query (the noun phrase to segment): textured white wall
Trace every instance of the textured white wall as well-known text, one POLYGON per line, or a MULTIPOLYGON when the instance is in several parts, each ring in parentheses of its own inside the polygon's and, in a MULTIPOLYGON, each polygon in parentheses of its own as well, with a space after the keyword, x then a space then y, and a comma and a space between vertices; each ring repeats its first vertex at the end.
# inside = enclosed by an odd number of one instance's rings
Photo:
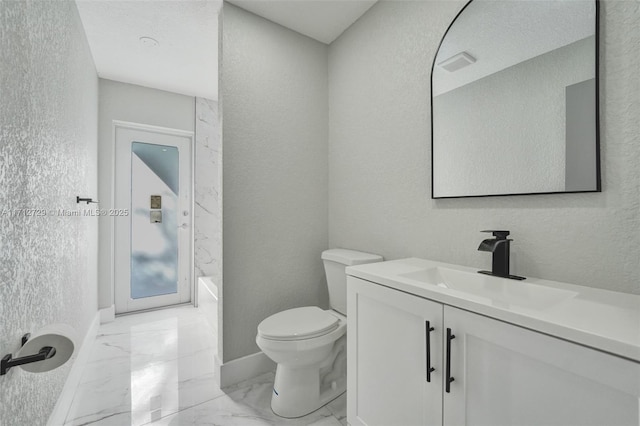
POLYGON ((223 307, 223 362, 257 352, 255 337, 258 323, 269 315, 287 308, 309 305, 327 306, 328 298, 320 254, 327 246, 327 46, 226 3, 223 9, 223 49, 221 69, 221 103, 223 110, 223 307))
MULTIPOLYGON (((75 5, 72 1, 50 2, 0 1, 0 352, 0 356, 17 351, 23 333, 36 331, 49 323, 67 323, 76 329, 76 344, 81 343, 97 311, 97 217, 58 216, 49 209, 73 211, 87 209, 76 204, 76 196, 97 198, 97 112, 98 78, 75 5), (45 209, 46 216, 14 216, 11 210, 20 208, 45 209)), ((42 425, 46 423, 67 378, 72 362, 48 373, 32 374, 15 367, 0 379, 0 425, 42 425)))
POLYGON ((464 3, 454 1, 384 1, 378 3, 329 47, 329 245, 380 253, 388 259, 416 256, 486 269, 491 265, 490 255, 476 250, 485 235, 478 231, 485 229, 510 229, 515 240, 512 247, 514 273, 632 293, 640 293, 640 160, 638 117, 640 113, 640 59, 636 53, 640 41, 640 3, 632 1, 605 1, 601 3, 601 144, 603 193, 497 197, 474 199, 431 200, 430 195, 430 149, 429 70, 439 42, 449 23, 464 3))
POLYGON ((211 276, 214 283, 219 287, 222 277, 222 239, 221 160, 222 155, 220 118, 218 112, 218 101, 197 97, 195 108, 196 119, 195 126, 195 200, 194 225, 195 239, 194 243, 195 259, 195 278, 202 276, 211 276))
MULTIPOLYGON (((195 131, 195 98, 187 96, 145 87, 103 79, 99 79, 99 197, 101 209, 112 209, 113 173, 113 120, 118 120, 190 131, 195 131)), ((110 307, 114 302, 112 279, 112 258, 113 218, 103 215, 99 220, 99 297, 98 301, 100 309, 110 307)))

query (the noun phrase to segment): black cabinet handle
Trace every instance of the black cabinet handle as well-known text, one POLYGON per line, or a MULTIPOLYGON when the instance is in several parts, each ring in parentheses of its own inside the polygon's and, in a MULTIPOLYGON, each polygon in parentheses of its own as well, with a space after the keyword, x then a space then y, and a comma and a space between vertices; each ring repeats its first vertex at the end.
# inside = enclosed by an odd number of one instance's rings
POLYGON ((445 387, 446 393, 450 393, 450 383, 454 381, 454 379, 451 375, 451 340, 455 338, 455 335, 453 335, 450 328, 447 328, 446 331, 447 332, 446 337, 447 341, 446 342, 446 372, 445 387))
POLYGON ((431 353, 430 342, 430 332, 435 330, 430 326, 430 322, 425 320, 426 340, 426 381, 431 383, 431 373, 436 370, 431 365, 431 358, 430 351, 431 353))

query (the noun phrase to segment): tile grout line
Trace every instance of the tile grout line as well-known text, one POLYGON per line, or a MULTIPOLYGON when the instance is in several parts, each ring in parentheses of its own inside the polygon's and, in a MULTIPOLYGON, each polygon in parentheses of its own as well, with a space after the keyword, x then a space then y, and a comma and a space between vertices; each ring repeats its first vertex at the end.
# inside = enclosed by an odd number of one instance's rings
POLYGON ((210 402, 227 395, 228 394, 224 393, 208 400, 195 404, 191 406, 185 407, 174 412, 164 415, 157 419, 144 423, 143 423, 138 426, 144 426, 158 421, 167 417, 169 417, 178 414, 183 411, 191 409, 210 402))

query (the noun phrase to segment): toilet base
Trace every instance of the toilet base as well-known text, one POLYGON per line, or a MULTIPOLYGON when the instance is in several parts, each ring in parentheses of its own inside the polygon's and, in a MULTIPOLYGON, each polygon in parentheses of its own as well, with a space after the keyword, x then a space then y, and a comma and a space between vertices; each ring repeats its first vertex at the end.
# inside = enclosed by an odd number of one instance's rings
POLYGON ((320 408, 339 396, 346 391, 346 336, 342 336, 334 345, 332 356, 327 360, 326 364, 309 368, 294 368, 281 364, 277 367, 271 403, 271 407, 274 413, 281 417, 290 418, 302 417, 320 408))
POLYGON ((339 396, 346 391, 346 377, 335 381, 333 386, 329 385, 323 392, 320 392, 320 376, 317 369, 309 371, 291 370, 278 366, 275 379, 271 403, 271 408, 276 415, 286 418, 295 418, 304 416, 320 408, 339 396), (295 386, 290 384, 295 382, 295 386))

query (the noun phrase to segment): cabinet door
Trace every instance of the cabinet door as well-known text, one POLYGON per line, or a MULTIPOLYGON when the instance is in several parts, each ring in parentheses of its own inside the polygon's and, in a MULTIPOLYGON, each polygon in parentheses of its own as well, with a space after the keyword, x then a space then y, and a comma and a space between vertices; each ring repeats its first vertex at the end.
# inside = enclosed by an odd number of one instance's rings
POLYGON ((455 379, 450 384, 450 393, 444 393, 444 425, 546 425, 581 425, 639 425, 640 364, 573 343, 448 306, 444 310, 445 325, 444 342, 446 359, 446 328, 450 329, 455 337, 451 341, 451 376, 455 379))
POLYGON ((349 277, 347 290, 348 314, 348 386, 347 401, 348 421, 352 426, 361 425, 373 426, 378 425, 442 425, 442 419, 442 305, 386 287, 355 278, 349 277), (430 382, 427 382, 427 342, 430 346, 430 366, 436 370, 430 373, 430 382), (434 330, 428 331, 426 322, 434 330))

